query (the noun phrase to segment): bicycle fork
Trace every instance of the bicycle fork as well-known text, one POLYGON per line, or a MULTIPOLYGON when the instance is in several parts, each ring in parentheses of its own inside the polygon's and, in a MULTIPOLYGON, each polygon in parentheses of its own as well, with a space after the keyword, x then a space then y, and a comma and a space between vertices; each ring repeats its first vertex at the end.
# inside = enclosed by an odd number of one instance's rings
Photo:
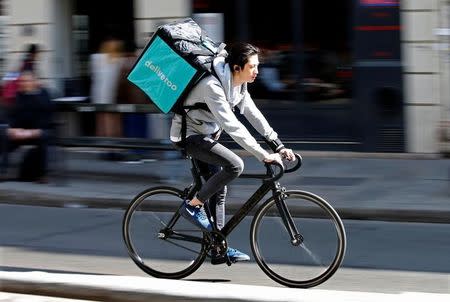
POLYGON ((287 197, 286 193, 286 189, 278 183, 276 183, 273 190, 273 194, 275 199, 275 203, 282 219, 284 225, 291 239, 291 244, 295 246, 299 246, 304 240, 303 236, 301 235, 296 226, 293 218, 286 204, 285 200, 287 197))

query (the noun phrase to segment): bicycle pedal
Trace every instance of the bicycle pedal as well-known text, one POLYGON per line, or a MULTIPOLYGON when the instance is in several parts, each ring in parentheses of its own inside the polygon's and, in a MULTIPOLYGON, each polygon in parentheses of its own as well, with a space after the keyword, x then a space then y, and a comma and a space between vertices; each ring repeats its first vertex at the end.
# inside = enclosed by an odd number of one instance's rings
POLYGON ((227 256, 224 256, 220 257, 211 257, 211 264, 213 265, 217 265, 227 263, 228 265, 232 265, 231 264, 227 256))

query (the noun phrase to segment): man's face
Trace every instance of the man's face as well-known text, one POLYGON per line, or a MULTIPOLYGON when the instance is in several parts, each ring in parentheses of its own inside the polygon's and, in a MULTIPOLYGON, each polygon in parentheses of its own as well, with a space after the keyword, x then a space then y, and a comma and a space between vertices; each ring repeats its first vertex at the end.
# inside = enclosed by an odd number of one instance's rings
POLYGON ((254 82, 258 74, 258 68, 259 62, 258 55, 256 54, 254 55, 249 57, 249 61, 245 64, 243 69, 241 70, 240 75, 241 79, 245 82, 250 83, 254 82))

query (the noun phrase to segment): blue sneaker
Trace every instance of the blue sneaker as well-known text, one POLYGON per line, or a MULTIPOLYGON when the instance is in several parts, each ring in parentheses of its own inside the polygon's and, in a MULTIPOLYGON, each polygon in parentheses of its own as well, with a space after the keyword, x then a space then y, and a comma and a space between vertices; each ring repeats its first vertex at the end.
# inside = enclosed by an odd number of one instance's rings
POLYGON ((226 263, 229 265, 233 263, 244 261, 249 261, 250 257, 236 249, 228 247, 227 249, 226 256, 221 256, 217 254, 214 250, 211 253, 211 264, 216 265, 226 263))
POLYGON ((180 209, 180 214, 186 219, 193 224, 205 231, 212 231, 212 227, 207 217, 204 207, 200 206, 193 206, 186 202, 185 202, 180 209))
POLYGON ((230 261, 233 263, 244 261, 249 261, 250 259, 250 257, 246 254, 236 249, 229 247, 228 247, 227 251, 227 255, 230 261))

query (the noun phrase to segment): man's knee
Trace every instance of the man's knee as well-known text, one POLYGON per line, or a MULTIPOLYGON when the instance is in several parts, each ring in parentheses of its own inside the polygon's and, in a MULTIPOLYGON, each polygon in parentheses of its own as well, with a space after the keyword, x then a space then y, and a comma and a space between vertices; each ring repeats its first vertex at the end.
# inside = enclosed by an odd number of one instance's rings
POLYGON ((238 162, 240 163, 237 166, 238 177, 244 170, 244 163, 242 159, 240 157, 238 162))
POLYGON ((244 163, 242 159, 240 158, 235 158, 232 163, 227 167, 225 169, 234 176, 237 177, 243 172, 244 168, 244 163))

